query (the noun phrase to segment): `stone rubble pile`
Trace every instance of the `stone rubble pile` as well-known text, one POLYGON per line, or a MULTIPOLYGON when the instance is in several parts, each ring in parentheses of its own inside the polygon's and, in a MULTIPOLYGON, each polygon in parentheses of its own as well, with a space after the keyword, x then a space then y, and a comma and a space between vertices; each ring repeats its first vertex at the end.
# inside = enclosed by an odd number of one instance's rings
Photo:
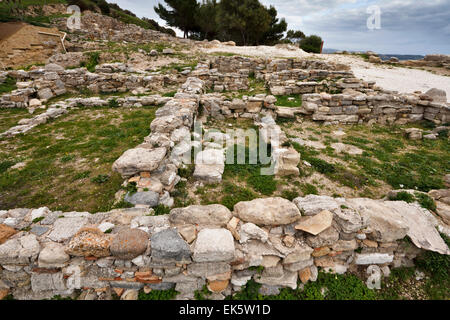
POLYGON ((86 68, 66 69, 59 65, 55 64, 47 64, 44 68, 40 68, 29 71, 17 70, 7 72, 7 75, 17 79, 17 89, 11 92, 0 96, 0 108, 23 108, 32 107, 31 103, 31 99, 35 98, 39 99, 42 104, 50 99, 70 91, 77 92, 84 88, 94 93, 110 93, 131 91, 135 89, 155 90, 160 89, 168 82, 174 82, 170 76, 153 73, 131 73, 136 71, 129 68, 124 64, 120 63, 105 64, 96 66, 96 73, 89 72, 86 68))
POLYGON ((415 204, 408 204, 402 201, 386 201, 361 198, 349 199, 310 195, 289 201, 282 198, 266 198, 236 203, 232 212, 222 205, 216 204, 202 206, 198 205, 172 209, 168 215, 152 216, 153 209, 143 208, 118 209, 102 213, 49 211, 46 207, 35 209, 13 209, 0 212, 0 289, 18 299, 38 299, 49 298, 55 295, 70 296, 78 289, 82 291, 80 299, 111 299, 112 291, 124 299, 137 298, 137 290, 161 290, 173 288, 179 292, 176 299, 193 299, 196 291, 206 286, 214 299, 221 299, 239 290, 251 279, 262 284, 261 293, 276 294, 281 287, 297 288, 307 282, 317 280, 318 268, 335 273, 350 272, 364 274, 366 268, 377 264, 387 276, 390 268, 412 265, 412 260, 426 249, 446 254, 450 252, 436 229, 436 223, 429 212, 415 204), (407 235, 412 242, 403 240, 407 235))
POLYGON ((146 205, 152 207, 162 204, 171 207, 174 203, 169 193, 180 180, 180 176, 177 175, 177 169, 186 163, 186 157, 190 157, 190 152, 194 143, 191 139, 190 129, 193 127, 198 108, 199 96, 204 90, 204 82, 196 78, 188 78, 178 91, 174 98, 170 100, 156 111, 155 118, 150 124, 151 134, 145 138, 143 143, 132 149, 128 150, 113 163, 112 169, 128 179, 128 183, 135 182, 139 191, 126 200, 136 205, 146 205))

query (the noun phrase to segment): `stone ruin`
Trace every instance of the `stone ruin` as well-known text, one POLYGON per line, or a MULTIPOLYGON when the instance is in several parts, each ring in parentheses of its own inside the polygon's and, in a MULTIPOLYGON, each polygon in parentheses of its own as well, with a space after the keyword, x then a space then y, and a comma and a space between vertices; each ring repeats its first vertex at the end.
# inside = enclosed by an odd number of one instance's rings
MULTIPOLYGON (((368 276, 365 271, 376 269, 379 277, 388 277, 391 268, 413 265, 413 259, 426 249, 447 255, 450 251, 438 232, 450 233, 449 227, 426 209, 401 201, 375 200, 363 198, 349 199, 310 195, 290 201, 279 197, 264 198, 236 203, 232 211, 220 204, 198 205, 172 209, 168 215, 155 216, 153 208, 161 204, 172 208, 174 202, 171 193, 181 179, 177 170, 184 167, 184 155, 193 148, 204 147, 196 156, 194 178, 203 183, 221 182, 225 159, 223 146, 215 142, 231 139, 223 133, 208 129, 202 138, 190 140, 191 130, 199 118, 199 107, 203 109, 203 117, 252 119, 264 138, 273 148, 272 154, 276 175, 297 175, 301 154, 283 143, 288 139, 274 120, 278 117, 294 118, 301 116, 328 123, 404 123, 427 119, 443 125, 449 120, 449 106, 426 95, 402 95, 381 90, 373 84, 355 80, 352 74, 321 62, 284 60, 271 61, 238 57, 219 57, 212 61, 201 63, 189 75, 172 98, 155 95, 130 96, 122 98, 73 98, 54 103, 45 113, 9 130, 4 136, 25 133, 38 124, 64 113, 77 106, 108 105, 112 99, 122 106, 160 105, 150 126, 151 132, 140 145, 128 150, 114 162, 112 169, 120 173, 127 183, 136 183, 137 192, 124 197, 136 207, 99 213, 52 211, 45 207, 34 209, 14 209, 0 211, 0 293, 12 293, 16 299, 41 299, 59 295, 68 296, 81 289, 83 298, 111 299, 112 291, 126 299, 136 299, 138 291, 174 289, 179 292, 176 299, 194 299, 195 293, 206 285, 213 299, 222 299, 239 290, 251 279, 262 285, 261 294, 275 294, 283 287, 296 288, 317 279, 318 268, 340 274, 350 272, 368 276), (312 77, 317 81, 303 95, 303 106, 299 108, 284 108, 275 106, 274 88, 281 87, 287 92, 300 83, 311 83, 312 77), (250 73, 258 79, 263 79, 271 93, 231 99, 222 94, 223 90, 245 90, 250 73), (337 94, 327 92, 329 82, 344 92, 337 94), (271 132, 276 132, 279 139, 273 142, 271 132), (226 60, 234 67, 228 70, 226 60), (326 71, 311 70, 317 66, 326 71)), ((164 85, 164 77, 156 75, 124 75, 120 65, 99 65, 93 74, 84 69, 62 70, 52 66, 32 72, 15 71, 7 73, 19 79, 30 79, 28 85, 0 98, 3 106, 29 108, 34 93, 43 101, 70 88, 89 86, 114 92, 164 85), (49 95, 41 94, 46 88, 49 95)))

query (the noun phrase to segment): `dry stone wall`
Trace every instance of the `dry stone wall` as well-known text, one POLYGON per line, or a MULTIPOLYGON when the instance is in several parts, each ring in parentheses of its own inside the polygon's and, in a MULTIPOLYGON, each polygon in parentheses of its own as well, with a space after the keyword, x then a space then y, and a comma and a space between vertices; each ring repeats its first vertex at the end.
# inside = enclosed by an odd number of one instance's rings
POLYGON ((46 207, 35 209, 14 209, 0 212, 0 289, 11 294, 17 299, 38 299, 49 298, 55 295, 72 296, 78 291, 84 299, 110 299, 112 291, 125 297, 137 297, 137 290, 161 290, 173 288, 179 292, 176 299, 193 299, 196 291, 206 286, 212 294, 209 298, 220 299, 239 290, 251 279, 262 284, 261 294, 277 294, 279 288, 289 287, 294 289, 309 281, 315 281, 319 269, 337 273, 353 272, 364 276, 368 268, 379 268, 381 276, 387 276, 391 268, 412 265, 412 260, 424 250, 431 250, 444 254, 450 253, 436 229, 437 223, 429 212, 416 205, 398 201, 387 201, 358 198, 348 199, 309 195, 291 202, 282 198, 267 198, 237 203, 232 211, 221 205, 215 204, 203 206, 196 205, 172 209, 169 215, 152 216, 153 209, 143 208, 118 209, 102 213, 49 211, 46 207), (407 235, 412 243, 403 240, 407 235))

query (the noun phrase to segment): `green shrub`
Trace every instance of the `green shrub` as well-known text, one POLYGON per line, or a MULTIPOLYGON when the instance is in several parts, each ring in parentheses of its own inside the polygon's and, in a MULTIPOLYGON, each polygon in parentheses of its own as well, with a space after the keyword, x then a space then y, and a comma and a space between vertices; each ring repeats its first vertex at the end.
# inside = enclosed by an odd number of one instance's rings
POLYGON ((434 200, 426 194, 417 192, 415 195, 416 199, 423 208, 433 211, 436 211, 436 204, 434 200))
POLYGON ((404 202, 410 203, 414 202, 415 198, 413 197, 415 196, 410 193, 405 191, 400 191, 402 192, 399 192, 395 195, 391 195, 389 196, 389 200, 394 201, 406 201, 404 202))
POLYGON ((80 63, 80 67, 86 67, 87 70, 91 72, 93 72, 95 71, 95 67, 98 65, 100 56, 100 52, 94 51, 96 52, 92 52, 84 53, 88 56, 88 60, 86 61, 87 62, 83 61, 80 63))

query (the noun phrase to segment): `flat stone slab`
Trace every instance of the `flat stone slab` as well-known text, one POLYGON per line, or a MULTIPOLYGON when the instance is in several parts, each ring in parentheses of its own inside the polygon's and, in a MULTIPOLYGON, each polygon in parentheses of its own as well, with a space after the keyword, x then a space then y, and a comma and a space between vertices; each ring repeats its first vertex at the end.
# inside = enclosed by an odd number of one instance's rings
POLYGON ((324 210, 314 216, 310 217, 302 217, 299 224, 295 225, 295 229, 305 231, 311 234, 316 235, 320 233, 330 227, 332 223, 333 219, 333 213, 327 210, 324 210))
POLYGON ((53 229, 47 237, 52 240, 56 242, 60 242, 68 239, 75 235, 79 230, 89 222, 88 218, 84 217, 70 217, 68 218, 60 218, 55 221, 53 225, 53 229))
POLYGON ((225 227, 232 217, 231 211, 226 207, 222 205, 218 204, 212 204, 210 205, 193 205, 183 208, 176 208, 171 210, 169 216, 169 220, 172 224, 177 225, 189 224, 210 225, 216 225, 221 227, 225 227))
POLYGON ((369 228, 374 230, 373 235, 377 241, 386 242, 391 242, 403 238, 407 235, 418 248, 434 251, 443 254, 450 254, 449 249, 440 235, 431 219, 427 215, 428 211, 417 204, 409 204, 403 201, 384 201, 362 198, 346 199, 347 206, 359 211, 360 214, 367 219, 369 228))
POLYGON ((291 139, 291 141, 297 143, 302 146, 305 146, 320 150, 325 149, 326 149, 326 147, 322 142, 318 141, 306 140, 299 138, 293 138, 295 139, 291 139))
POLYGON ((355 264, 359 265, 363 265, 380 264, 389 263, 393 261, 394 256, 386 253, 370 253, 366 254, 356 254, 355 264))
POLYGON ((346 153, 352 155, 359 155, 363 154, 364 151, 361 149, 355 146, 341 143, 334 143, 332 144, 331 145, 331 149, 332 148, 338 153, 346 153))

